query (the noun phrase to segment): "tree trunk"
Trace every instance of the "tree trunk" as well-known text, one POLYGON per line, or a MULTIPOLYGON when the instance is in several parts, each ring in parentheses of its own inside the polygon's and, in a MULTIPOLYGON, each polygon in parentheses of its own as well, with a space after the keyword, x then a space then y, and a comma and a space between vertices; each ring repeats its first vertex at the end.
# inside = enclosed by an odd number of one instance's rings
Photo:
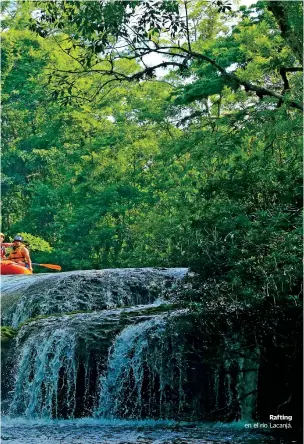
POLYGON ((286 41, 302 65, 303 59, 303 34, 302 21, 301 17, 303 17, 303 6, 302 1, 289 2, 287 1, 267 1, 267 7, 273 14, 277 22, 282 34, 282 36, 286 41), (298 26, 294 26, 297 24, 293 23, 293 19, 297 22, 298 20, 298 26))

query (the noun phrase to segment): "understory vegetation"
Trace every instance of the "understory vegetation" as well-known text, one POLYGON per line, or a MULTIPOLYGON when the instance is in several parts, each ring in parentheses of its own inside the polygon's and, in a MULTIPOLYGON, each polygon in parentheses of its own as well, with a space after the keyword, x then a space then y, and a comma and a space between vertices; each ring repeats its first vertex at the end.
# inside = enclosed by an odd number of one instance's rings
MULTIPOLYGON (((303 7, 300 1, 260 1, 249 8, 225 1, 78 1, 56 0, 52 1, 2 1, 2 181, 2 228, 8 239, 19 233, 28 241, 34 263, 61 264, 63 271, 131 267, 189 267, 192 273, 187 282, 167 292, 167 305, 158 308, 165 312, 174 307, 188 309, 176 331, 185 332, 189 345, 189 362, 200 363, 205 353, 215 356, 214 366, 219 367, 228 344, 231 361, 249 356, 259 366, 256 418, 265 421, 271 413, 293 414, 296 425, 301 424, 301 418, 302 342, 302 270, 301 261, 302 229, 302 111, 303 7)), ((14 337, 14 331, 3 328, 4 343, 14 337)), ((223 413, 224 420, 237 417, 238 412, 233 410, 223 413)))
POLYGON ((2 169, 2 230, 10 237, 20 232, 32 239, 41 239, 41 250, 35 243, 32 253, 35 262, 58 263, 66 270, 118 267, 190 267, 213 293, 232 303, 300 304, 301 284, 300 250, 301 246, 302 78, 302 2, 260 2, 249 8, 218 2, 139 2, 129 1, 110 3, 59 1, 53 2, 3 2, 2 62, 3 140, 2 169))

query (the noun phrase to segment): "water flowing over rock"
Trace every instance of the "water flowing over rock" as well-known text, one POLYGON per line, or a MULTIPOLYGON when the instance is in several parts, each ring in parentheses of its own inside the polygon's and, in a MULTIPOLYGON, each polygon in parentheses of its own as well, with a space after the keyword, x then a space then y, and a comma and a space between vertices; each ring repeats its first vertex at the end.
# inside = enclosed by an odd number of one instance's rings
POLYGON ((106 374, 101 377, 101 390, 98 408, 95 415, 109 418, 122 417, 132 418, 153 417, 163 418, 178 415, 181 410, 184 398, 182 381, 184 377, 182 356, 183 344, 179 340, 178 332, 169 332, 167 320, 163 317, 158 317, 126 328, 116 339, 109 356, 106 374))
POLYGON ((132 306, 151 303, 161 296, 164 289, 174 285, 177 279, 183 278, 187 272, 187 268, 173 269, 156 269, 150 268, 142 269, 115 269, 69 272, 57 274, 49 274, 22 276, 2 276, 1 282, 2 290, 2 316, 3 324, 15 327, 28 319, 41 315, 68 313, 74 311, 92 311, 106 309, 114 307, 132 306))
POLYGON ((258 363, 248 354, 238 355, 238 349, 241 339, 236 335, 222 347, 220 358, 218 352, 210 349, 204 326, 194 321, 188 309, 164 303, 161 297, 167 288, 173 289, 186 275, 187 269, 127 269, 77 272, 21 277, 8 277, 2 282, 4 307, 3 318, 9 325, 18 327, 17 334, 11 345, 5 360, 6 365, 2 376, 4 413, 12 417, 68 419, 86 417, 109 419, 175 419, 182 420, 251 418, 255 405, 255 390, 257 383, 258 363))
POLYGON ((158 323, 158 315, 150 314, 158 305, 152 304, 134 308, 106 310, 99 313, 79 314, 57 317, 50 317, 32 322, 22 327, 17 337, 16 346, 18 353, 13 391, 14 394, 10 402, 9 414, 13 416, 20 415, 30 418, 38 418, 90 416, 99 399, 99 376, 107 367, 108 351, 117 333, 131 323, 134 329, 139 322, 139 331, 144 330, 141 326, 147 322, 158 323))
POLYGON ((28 418, 35 418, 40 417, 45 418, 58 417, 59 415, 61 392, 65 390, 64 403, 62 406, 70 417, 75 410, 76 398, 76 388, 77 362, 75 354, 75 348, 76 344, 74 332, 67 328, 57 328, 46 337, 44 329, 31 337, 21 349, 21 355, 19 359, 16 383, 14 389, 14 394, 9 412, 12 416, 17 415, 21 415, 28 418))

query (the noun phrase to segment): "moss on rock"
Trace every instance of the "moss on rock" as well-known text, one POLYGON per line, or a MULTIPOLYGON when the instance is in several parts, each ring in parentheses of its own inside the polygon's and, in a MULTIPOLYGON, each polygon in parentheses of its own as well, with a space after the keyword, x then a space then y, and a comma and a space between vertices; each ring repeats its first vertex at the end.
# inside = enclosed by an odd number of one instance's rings
POLYGON ((17 329, 7 326, 2 326, 1 329, 1 346, 5 346, 15 337, 17 333, 17 329))

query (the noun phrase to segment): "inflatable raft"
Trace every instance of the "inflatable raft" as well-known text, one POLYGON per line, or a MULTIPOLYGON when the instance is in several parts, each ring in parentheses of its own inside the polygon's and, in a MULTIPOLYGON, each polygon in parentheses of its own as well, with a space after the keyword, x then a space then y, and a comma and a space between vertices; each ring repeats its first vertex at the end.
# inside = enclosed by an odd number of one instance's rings
POLYGON ((31 271, 23 265, 19 264, 16 263, 10 260, 2 260, 0 263, 0 274, 3 275, 23 274, 32 274, 32 271, 31 271))

